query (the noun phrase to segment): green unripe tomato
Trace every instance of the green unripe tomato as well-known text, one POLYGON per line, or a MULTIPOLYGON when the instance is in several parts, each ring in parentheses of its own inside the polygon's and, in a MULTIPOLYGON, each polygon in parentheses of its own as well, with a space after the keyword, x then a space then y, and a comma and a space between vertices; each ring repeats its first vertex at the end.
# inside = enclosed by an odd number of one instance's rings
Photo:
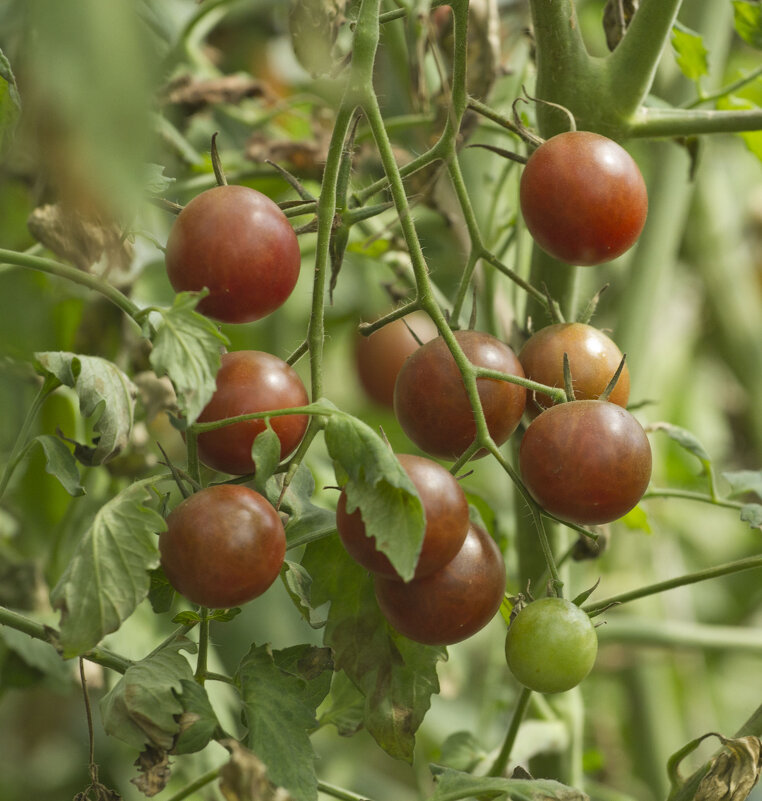
POLYGON ((510 625, 506 636, 505 649, 506 660, 509 668, 517 680, 527 688, 542 693, 554 693, 566 691, 578 685, 591 671, 597 655, 597 635, 589 616, 576 605, 565 599, 550 597, 531 602, 518 613, 510 625))

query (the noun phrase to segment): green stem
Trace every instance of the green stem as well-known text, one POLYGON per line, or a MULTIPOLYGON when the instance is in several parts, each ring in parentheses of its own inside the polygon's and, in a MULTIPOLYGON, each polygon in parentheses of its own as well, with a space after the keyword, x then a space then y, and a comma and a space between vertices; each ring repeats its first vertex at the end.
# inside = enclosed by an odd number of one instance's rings
POLYGON ((182 801, 192 796, 198 790, 204 787, 212 782, 220 776, 220 768, 215 768, 202 775, 172 796, 165 801, 182 801))
POLYGON ((325 782, 319 781, 318 784, 318 791, 341 801, 369 801, 367 796, 354 793, 345 789, 325 782))
POLYGON ((60 381, 49 374, 44 380, 27 413, 15 441, 0 479, 0 498, 2 497, 15 470, 28 451, 29 437, 33 423, 45 401, 53 391, 61 385, 60 381))
MULTIPOLYGON (((13 611, 0 606, 0 625, 5 625, 49 644, 54 647, 60 636, 59 632, 54 628, 41 624, 13 611)), ((129 660, 104 648, 95 648, 81 654, 82 658, 123 674, 133 663, 129 660)))
POLYGON ((743 571, 762 567, 762 556, 754 556, 727 563, 646 586, 624 593, 619 594, 594 603, 587 604, 582 607, 588 614, 593 615, 599 613, 612 604, 620 604, 657 594, 665 591, 710 579, 743 571))
POLYGON ((205 607, 201 607, 199 611, 200 618, 199 629, 199 636, 197 662, 195 674, 195 678, 198 683, 203 684, 207 677, 207 668, 209 644, 209 610, 205 607))
POLYGON ((6 263, 43 272, 60 277, 86 287, 99 293, 108 299, 124 312, 139 325, 143 322, 141 309, 119 290, 101 278, 66 264, 50 259, 0 248, 0 263, 6 263))
POLYGON ((680 106, 685 109, 692 109, 705 103, 709 103, 725 97, 755 81, 758 77, 762 76, 762 65, 749 73, 717 90, 708 94, 702 94, 692 101, 684 103, 680 106))
POLYGON ((487 773, 488 776, 496 777, 501 776, 505 773, 510 756, 518 734, 521 723, 527 711, 532 691, 526 688, 522 688, 521 692, 516 702, 511 720, 500 751, 493 764, 487 773))
POLYGON ((739 510, 743 508, 745 503, 724 499, 700 492, 685 490, 665 488, 651 488, 644 494, 643 499, 658 498, 677 498, 700 502, 722 507, 739 510))
POLYGON ((744 628, 737 626, 709 625, 683 620, 671 620, 643 619, 626 615, 611 615, 607 617, 606 625, 598 629, 600 644, 623 643, 629 645, 657 646, 670 649, 681 648, 746 652, 756 654, 762 653, 762 631, 755 627, 744 628))
POLYGON ((627 130, 627 135, 631 137, 672 137, 724 133, 737 133, 762 129, 762 109, 738 110, 687 109, 663 107, 642 107, 632 117, 627 130))

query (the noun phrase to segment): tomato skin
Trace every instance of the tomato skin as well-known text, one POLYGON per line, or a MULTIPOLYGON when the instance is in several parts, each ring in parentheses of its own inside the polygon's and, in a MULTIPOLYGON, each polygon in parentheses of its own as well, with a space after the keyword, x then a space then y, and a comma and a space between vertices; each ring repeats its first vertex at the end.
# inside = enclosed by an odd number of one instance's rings
MULTIPOLYGON (((396 417, 406 435, 423 451, 438 458, 456 460, 472 443, 476 435, 476 425, 461 374, 442 336, 423 345, 408 358, 400 371, 395 387, 394 408, 396 417)), ((506 441, 520 423, 526 402, 526 390, 517 384, 488 378, 478 378, 477 385, 489 432, 498 446, 506 441)), ((523 377, 524 372, 516 356, 509 346, 487 333, 463 329, 454 334, 469 361, 476 365, 523 377)), ((487 453, 483 449, 476 456, 483 456, 487 453)))
POLYGON ((176 291, 198 291, 207 286, 209 293, 197 306, 199 312, 225 323, 248 323, 262 318, 280 307, 291 294, 299 277, 301 258, 297 237, 290 223, 278 206, 264 194, 244 186, 225 185, 204 191, 191 200, 178 215, 169 234, 166 251, 166 267, 170 282, 176 291))
POLYGON ((408 328, 409 325, 423 344, 437 336, 437 328, 426 313, 418 311, 393 321, 367 336, 357 335, 355 342, 355 362, 359 381, 366 395, 378 404, 389 408, 393 407, 394 386, 399 372, 407 357, 420 347, 408 328))
MULTIPOLYGON (((456 478, 442 466, 427 458, 408 454, 399 454, 398 459, 415 486, 423 503, 426 520, 424 539, 415 572, 416 579, 433 573, 455 557, 465 540, 469 525, 469 510, 465 495, 456 478)), ((400 579, 387 556, 375 548, 375 539, 367 536, 359 508, 349 515, 346 510, 346 494, 342 490, 337 507, 337 529, 344 546, 354 560, 371 572, 393 579, 400 579)))
POLYGON ((591 672, 596 659, 598 643, 594 625, 587 614, 571 602, 560 598, 548 597, 531 602, 518 613, 509 626, 505 643, 506 663, 516 679, 527 688, 542 693, 554 693, 566 691, 578 685, 591 672))
POLYGON ((416 642, 432 645, 449 645, 467 639, 488 624, 499 608, 505 593, 506 571, 502 555, 497 545, 487 532, 472 523, 462 547, 454 558, 442 568, 426 577, 405 583, 380 576, 375 577, 375 594, 384 617, 397 632, 416 642))
POLYGON ((528 229, 539 247, 561 261, 576 265, 595 265, 614 259, 629 249, 639 237, 645 224, 648 206, 647 189, 642 175, 636 163, 626 150, 612 140, 598 134, 584 131, 570 131, 550 138, 533 152, 523 170, 520 182, 520 206, 528 229))
POLYGON ((167 530, 159 535, 159 545, 162 566, 169 581, 176 590, 193 603, 212 608, 228 608, 248 602, 265 592, 277 578, 285 557, 286 539, 283 525, 277 512, 263 496, 249 488, 238 485, 221 484, 208 487, 190 496, 178 504, 167 517, 167 530))
MULTIPOLYGON (((602 394, 618 368, 623 356, 616 344, 600 330, 590 325, 574 322, 552 324, 537 331, 525 343, 518 356, 527 378, 549 386, 564 388, 563 355, 568 354, 570 369, 576 400, 596 399, 602 394)), ((626 363, 608 400, 625 408, 629 399, 630 383, 629 370, 626 363)), ((529 392, 527 411, 532 418, 553 403, 549 396, 541 393, 529 392)))
POLYGON ((619 519, 637 504, 648 486, 651 474, 652 456, 647 436, 638 421, 628 412, 616 404, 597 400, 580 400, 552 406, 534 419, 525 432, 519 448, 519 467, 523 483, 536 502, 548 512, 564 520, 584 525, 598 525, 619 519))
MULTIPOLYGON (((306 405, 309 401, 306 390, 296 371, 285 362, 272 354, 260 351, 243 350, 223 354, 217 377, 217 389, 198 418, 198 422, 210 422, 245 414, 306 405)), ((216 470, 234 475, 243 475, 253 472, 255 468, 251 455, 253 440, 267 427, 263 418, 230 425, 198 435, 198 452, 201 462, 216 470)), ((289 415, 272 418, 270 422, 281 443, 281 460, 293 451, 304 436, 308 423, 308 415, 289 415)))

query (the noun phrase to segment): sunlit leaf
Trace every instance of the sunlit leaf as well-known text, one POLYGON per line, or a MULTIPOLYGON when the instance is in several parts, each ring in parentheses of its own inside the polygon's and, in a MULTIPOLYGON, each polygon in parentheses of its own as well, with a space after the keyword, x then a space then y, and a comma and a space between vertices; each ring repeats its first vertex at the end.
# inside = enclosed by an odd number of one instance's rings
POLYGON ((65 571, 51 592, 51 602, 61 613, 60 639, 64 657, 71 657, 80 654, 95 646, 106 634, 115 631, 148 594, 150 579, 148 570, 158 565, 157 533, 165 529, 164 519, 154 510, 144 505, 147 494, 148 480, 131 485, 101 507, 76 549, 65 571))
POLYGON ((762 49, 762 5, 755 0, 733 0, 735 28, 741 38, 748 44, 757 49, 762 49))
POLYGON ((673 26, 671 38, 671 42, 677 63, 683 73, 688 79, 695 81, 708 74, 708 52, 705 47, 701 35, 678 22, 673 26))
MULTIPOLYGON (((717 101, 717 108, 721 110, 736 111, 747 111, 758 110, 759 107, 752 101, 735 95, 721 98, 717 101)), ((745 131, 738 134, 744 141, 749 151, 762 161, 762 131, 745 131)))

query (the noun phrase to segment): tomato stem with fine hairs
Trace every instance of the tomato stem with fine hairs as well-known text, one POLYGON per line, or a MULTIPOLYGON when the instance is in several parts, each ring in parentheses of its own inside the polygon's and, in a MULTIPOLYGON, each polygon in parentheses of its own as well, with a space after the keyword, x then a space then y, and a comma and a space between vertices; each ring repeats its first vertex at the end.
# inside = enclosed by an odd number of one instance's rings
POLYGON ((516 740, 521 723, 528 708, 529 702, 532 692, 529 688, 523 687, 515 704, 512 717, 500 751, 494 762, 487 773, 488 776, 502 776, 505 772, 511 752, 516 740))
POLYGON ((200 621, 199 626, 199 633, 198 652, 196 670, 194 676, 197 682, 203 685, 207 676, 207 669, 209 638, 209 610, 205 607, 201 607, 199 610, 200 621))

